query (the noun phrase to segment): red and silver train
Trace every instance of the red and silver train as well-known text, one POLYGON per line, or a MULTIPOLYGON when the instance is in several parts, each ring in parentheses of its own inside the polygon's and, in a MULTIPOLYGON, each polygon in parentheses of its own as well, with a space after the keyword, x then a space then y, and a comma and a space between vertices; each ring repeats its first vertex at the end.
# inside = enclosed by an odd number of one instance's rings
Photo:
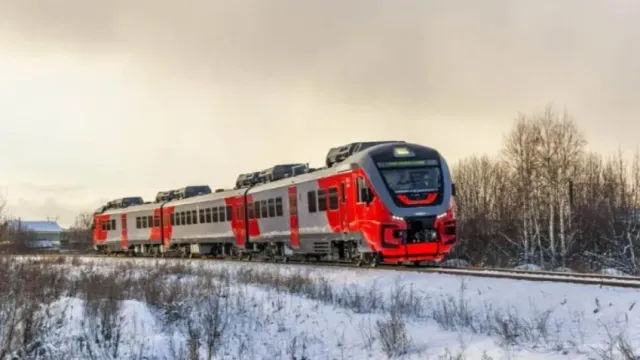
POLYGON ((155 202, 143 202, 142 197, 129 197, 112 201, 95 212, 93 240, 95 250, 104 254, 125 253, 130 255, 177 256, 256 257, 286 261, 294 258, 354 262, 361 264, 439 262, 456 244, 455 190, 447 163, 436 149, 401 141, 378 141, 353 143, 331 149, 326 158, 326 168, 312 169, 306 164, 282 164, 263 171, 239 175, 234 189, 213 191, 207 186, 190 186, 177 190, 158 193, 155 202))

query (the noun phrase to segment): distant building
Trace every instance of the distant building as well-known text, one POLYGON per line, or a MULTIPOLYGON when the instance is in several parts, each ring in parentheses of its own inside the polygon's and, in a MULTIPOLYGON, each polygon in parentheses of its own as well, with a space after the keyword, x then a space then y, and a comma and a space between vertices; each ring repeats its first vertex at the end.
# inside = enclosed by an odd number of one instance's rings
POLYGON ((64 230, 54 221, 35 221, 11 220, 8 224, 12 230, 29 231, 35 235, 27 240, 26 246, 31 249, 54 250, 60 250, 61 242, 64 230))

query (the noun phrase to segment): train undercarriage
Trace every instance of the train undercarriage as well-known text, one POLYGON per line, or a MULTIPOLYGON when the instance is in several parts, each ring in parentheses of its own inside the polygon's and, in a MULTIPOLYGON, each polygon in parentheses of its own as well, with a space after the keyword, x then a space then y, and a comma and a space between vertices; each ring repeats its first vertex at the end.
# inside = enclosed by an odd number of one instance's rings
POLYGON ((398 258, 397 262, 394 258, 385 259, 383 252, 372 252, 362 241, 354 240, 347 240, 329 241, 325 240, 306 243, 299 249, 293 249, 286 241, 257 242, 247 243, 244 248, 237 247, 234 241, 222 242, 173 243, 168 248, 158 243, 150 243, 131 244, 124 250, 119 243, 101 244, 94 247, 99 254, 110 256, 149 257, 174 258, 207 258, 223 260, 227 259, 238 260, 257 260, 267 262, 315 262, 348 263, 360 266, 367 266, 376 267, 382 264, 403 265, 409 265, 416 266, 427 263, 437 264, 444 259, 444 253, 432 254, 432 261, 423 258, 418 260, 398 258))

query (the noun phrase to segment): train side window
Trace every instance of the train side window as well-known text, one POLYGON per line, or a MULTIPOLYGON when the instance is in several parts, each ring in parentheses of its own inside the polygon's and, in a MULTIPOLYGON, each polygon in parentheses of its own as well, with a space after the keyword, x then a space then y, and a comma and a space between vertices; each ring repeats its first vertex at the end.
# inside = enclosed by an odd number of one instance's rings
POLYGON ((356 181, 358 194, 357 195, 357 202, 359 203, 365 203, 368 196, 368 188, 365 181, 363 177, 358 177, 356 181))
POLYGON ((313 213, 317 212, 317 205, 316 192, 314 191, 309 191, 308 194, 308 207, 309 213, 313 213))
POLYGON ((339 207, 338 190, 336 187, 332 187, 328 189, 329 205, 329 210, 337 210, 339 207))
POLYGON ((282 197, 276 197, 275 200, 275 206, 276 216, 279 217, 283 216, 283 204, 282 197))
POLYGON ((200 224, 205 223, 205 213, 204 209, 199 209, 199 222, 202 223, 200 224))
POLYGON ((260 201, 261 211, 261 217, 264 218, 268 218, 268 209, 267 202, 266 200, 262 200, 260 201))
POLYGON ((248 202, 247 205, 247 217, 249 220, 254 219, 254 213, 253 204, 252 202, 248 202))
POLYGON ((114 219, 111 220, 111 225, 112 229, 110 230, 116 230, 116 220, 114 219))
POLYGON ((321 189, 317 191, 318 193, 318 211, 322 212, 327 210, 327 194, 325 189, 321 189))
POLYGON ((143 229, 147 228, 147 218, 148 217, 144 216, 142 217, 141 218, 141 226, 143 229))
POLYGON ((172 226, 176 225, 175 222, 176 218, 175 217, 175 213, 171 213, 170 216, 170 222, 172 226))
POLYGON ((271 199, 268 199, 268 214, 270 218, 271 218, 275 217, 276 213, 275 208, 275 201, 273 198, 269 198, 271 199))
POLYGON ((221 222, 225 222, 226 220, 225 211, 225 207, 218 207, 218 221, 221 222))
POLYGON ((142 227, 141 224, 141 219, 140 217, 136 217, 136 228, 139 229, 142 227))
POLYGON ((261 214, 260 203, 259 201, 255 201, 254 204, 254 210, 256 220, 261 218, 261 214))
POLYGON ((149 215, 148 217, 147 215, 147 223, 148 228, 154 227, 153 226, 153 216, 149 215))
POLYGON ((182 219, 180 215, 180 212, 176 212, 178 213, 175 213, 176 223, 176 225, 181 226, 183 224, 182 219))
POLYGON ((227 205, 226 208, 226 218, 227 222, 233 221, 232 220, 232 207, 229 205, 227 205))
POLYGON ((183 226, 187 224, 186 221, 186 215, 184 211, 181 211, 180 214, 181 221, 181 225, 183 225, 183 226))
POLYGON ((191 212, 192 216, 192 223, 194 224, 198 224, 198 219, 197 212, 196 210, 192 210, 191 212))
POLYGON ((159 215, 155 215, 154 218, 154 227, 159 227, 160 225, 160 217, 159 215))
POLYGON ((211 210, 212 216, 212 222, 215 223, 219 222, 218 215, 218 211, 217 207, 213 207, 211 210))
POLYGON ((191 225, 192 223, 191 211, 188 211, 187 209, 186 214, 186 225, 191 225))
POLYGON ((108 231, 109 229, 110 223, 108 220, 104 223, 103 228, 103 230, 108 231))
POLYGON ((205 217, 206 223, 210 223, 212 222, 211 213, 211 209, 209 208, 207 208, 203 211, 205 211, 205 217))

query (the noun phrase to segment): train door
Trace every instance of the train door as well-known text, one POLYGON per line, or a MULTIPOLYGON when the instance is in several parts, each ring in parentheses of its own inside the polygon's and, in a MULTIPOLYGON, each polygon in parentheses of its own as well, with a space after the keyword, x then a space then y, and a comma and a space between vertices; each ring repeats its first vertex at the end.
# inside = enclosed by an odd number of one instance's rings
POLYGON ((349 179, 345 177, 342 181, 340 185, 340 209, 339 214, 340 212, 341 232, 345 233, 349 232, 349 215, 347 201, 347 183, 349 179))
POLYGON ((128 249, 128 238, 127 225, 127 221, 126 214, 122 214, 121 217, 121 241, 122 249, 128 249))
POLYGON ((290 186, 288 189, 289 204, 290 232, 291 233, 290 240, 291 246, 296 249, 300 247, 299 222, 298 216, 297 195, 297 191, 296 186, 290 186))
POLYGON ((231 223, 232 231, 236 238, 236 244, 240 249, 245 248, 246 244, 247 235, 246 218, 246 214, 247 216, 245 205, 244 196, 238 196, 234 198, 227 202, 227 206, 231 206, 231 207, 235 213, 228 214, 228 216, 232 216, 228 219, 231 223))

